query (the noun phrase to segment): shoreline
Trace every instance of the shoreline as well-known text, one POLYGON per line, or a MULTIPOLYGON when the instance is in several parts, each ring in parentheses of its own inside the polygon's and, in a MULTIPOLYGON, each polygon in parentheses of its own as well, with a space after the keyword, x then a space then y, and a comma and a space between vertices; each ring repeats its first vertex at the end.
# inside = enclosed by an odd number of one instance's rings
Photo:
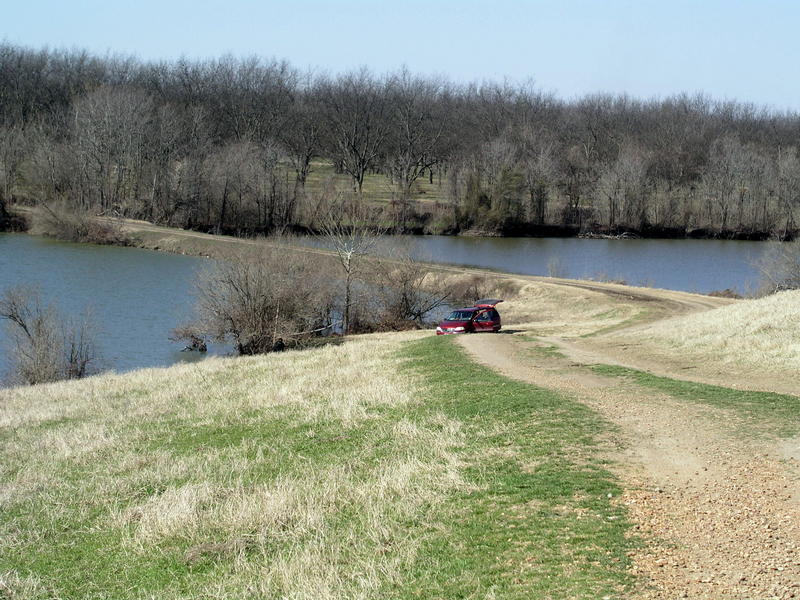
MULTIPOLYGON (((126 244, 112 244, 180 255, 208 258, 224 258, 233 250, 243 250, 265 245, 269 247, 290 248, 295 251, 309 253, 328 258, 336 254, 331 250, 283 242, 280 238, 260 235, 252 237, 238 237, 222 234, 212 234, 158 225, 142 220, 107 217, 96 217, 113 223, 129 238, 126 244)), ((706 297, 716 289, 707 293, 664 287, 660 288, 630 284, 618 278, 574 278, 553 277, 543 274, 531 274, 504 270, 485 266, 443 262, 423 261, 432 272, 484 276, 506 279, 524 279, 551 283, 566 282, 581 284, 610 284, 632 289, 649 289, 688 294, 706 297)), ((15 205, 11 208, 23 219, 33 214, 37 209, 15 205)), ((392 261, 387 257, 382 257, 382 261, 392 261)), ((17 232, 31 234, 30 230, 17 232)))
MULTIPOLYGON (((656 240, 700 240, 764 242, 769 241, 793 241, 796 236, 788 231, 783 234, 768 231, 716 230, 705 228, 690 229, 684 228, 644 228, 640 229, 624 227, 611 228, 603 227, 580 228, 572 226, 543 225, 541 226, 521 227, 507 233, 474 229, 470 229, 457 232, 447 231, 433 233, 424 231, 424 227, 417 227, 402 231, 389 230, 385 234, 392 235, 414 237, 441 236, 454 238, 565 239, 656 240)), ((8 214, 12 217, 11 228, 0 231, 13 232, 24 232, 29 223, 25 223, 27 215, 36 212, 37 208, 15 204, 7 205, 8 214)), ((240 237, 230 234, 204 234, 197 230, 176 228, 135 219, 119 218, 124 223, 139 223, 171 230, 195 233, 217 237, 228 237, 236 239, 256 239, 264 234, 257 233, 252 237, 240 237)), ((314 235, 314 230, 297 230, 292 232, 299 235, 314 235)), ((112 219, 113 217, 98 217, 112 219)))

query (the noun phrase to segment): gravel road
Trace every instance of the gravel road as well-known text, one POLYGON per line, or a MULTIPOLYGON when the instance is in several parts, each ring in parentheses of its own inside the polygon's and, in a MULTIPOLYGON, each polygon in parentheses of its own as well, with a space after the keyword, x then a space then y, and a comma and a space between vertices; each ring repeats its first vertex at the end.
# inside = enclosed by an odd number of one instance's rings
POLYGON ((621 379, 601 377, 585 368, 584 363, 599 362, 596 348, 587 355, 553 356, 533 351, 535 343, 518 335, 461 335, 458 340, 477 360, 513 378, 563 392, 599 411, 605 418, 619 426, 621 451, 614 462, 626 490, 620 501, 626 505, 635 528, 647 543, 632 555, 632 568, 640 583, 634 598, 800 598, 800 487, 798 483, 800 440, 772 440, 747 435, 745 423, 728 411, 685 403, 621 379))

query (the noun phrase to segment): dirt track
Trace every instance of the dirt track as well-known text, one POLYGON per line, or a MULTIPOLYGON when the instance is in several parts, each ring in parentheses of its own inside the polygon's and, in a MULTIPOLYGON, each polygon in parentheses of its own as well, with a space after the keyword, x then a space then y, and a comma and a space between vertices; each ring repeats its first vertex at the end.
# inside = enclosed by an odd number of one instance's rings
MULTIPOLYGON (((659 366, 659 360, 635 352, 622 357, 600 337, 563 339, 551 336, 533 342, 523 326, 515 335, 475 335, 458 337, 460 342, 477 360, 513 378, 562 392, 593 407, 619 427, 621 451, 615 462, 626 491, 621 501, 626 504, 632 521, 647 543, 632 556, 633 569, 641 583, 635 598, 800 598, 800 486, 798 482, 800 440, 774 440, 742 435, 744 424, 730 412, 680 401, 622 379, 598 376, 584 366, 591 363, 620 364, 642 368, 659 366), (558 347, 559 353, 535 351, 541 344, 558 347)), ((693 295, 578 282, 563 282, 563 285, 610 294, 624 294, 633 301, 657 306, 650 319, 717 307, 726 301, 693 295)), ((679 377, 683 366, 678 361, 662 366, 662 374, 679 377)), ((699 370, 691 378, 719 383, 699 370)), ((737 385, 736 377, 729 374, 727 385, 737 385)))

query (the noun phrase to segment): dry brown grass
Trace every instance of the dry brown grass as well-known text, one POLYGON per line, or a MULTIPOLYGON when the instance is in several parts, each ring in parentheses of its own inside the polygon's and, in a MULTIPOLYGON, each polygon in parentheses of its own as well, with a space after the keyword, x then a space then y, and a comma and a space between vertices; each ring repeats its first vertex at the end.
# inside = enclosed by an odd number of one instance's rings
MULTIPOLYGON (((140 371, 122 376, 109 374, 82 381, 0 390, 0 429, 15 432, 2 442, 0 511, 35 505, 40 531, 76 518, 92 531, 118 538, 118 551, 146 557, 178 551, 188 565, 223 562, 233 565, 231 572, 184 597, 234 597, 246 590, 255 596, 322 599, 380 597, 379 590, 413 562, 420 540, 404 534, 404 521, 423 516, 447 491, 463 485, 454 448, 463 443, 460 423, 439 416, 427 423, 378 419, 377 413, 415 403, 415 383, 401 374, 395 354, 398 342, 421 334, 363 336, 341 345, 261 357, 208 360, 198 364, 140 371), (376 455, 343 459, 314 453, 317 445, 347 444, 350 436, 374 437, 376 455), (283 431, 272 446, 257 434, 261 426, 283 431), (287 440, 308 448, 307 455, 284 449, 287 440), (90 515, 102 512, 92 523, 90 515)), ((31 578, 14 571, 0 576, 0 588, 15 598, 36 598, 42 586, 31 578)), ((38 544, 28 529, 7 524, 0 534, 6 547, 29 548, 38 544)))
POLYGON ((713 310, 660 321, 627 335, 628 340, 634 338, 643 343, 677 355, 694 357, 698 361, 714 360, 723 363, 754 367, 766 373, 776 368, 797 370, 800 366, 800 291, 787 291, 759 299, 745 300, 713 310))
POLYGON ((277 406, 303 409, 303 420, 338 419, 348 426, 365 416, 367 407, 385 403, 395 405, 411 397, 393 378, 392 369, 385 363, 387 349, 401 338, 377 335, 362 337, 341 345, 330 345, 311 351, 240 359, 210 358, 200 363, 173 366, 168 369, 145 369, 123 375, 103 374, 75 384, 57 383, 27 388, 23 387, 0 390, 0 427, 14 428, 38 425, 55 420, 89 418, 111 424, 136 419, 142 422, 157 420, 169 415, 177 417, 201 416, 211 418, 252 410, 264 410, 277 406))
POLYGON ((113 218, 97 219, 92 213, 60 205, 50 207, 44 204, 29 213, 31 221, 30 233, 66 241, 104 245, 111 245, 124 246, 130 245, 130 241, 123 231, 122 222, 113 218))
POLYGON ((0 598, 7 599, 43 600, 53 598, 48 592, 47 587, 41 583, 39 579, 33 576, 21 576, 13 571, 4 573, 0 572, 0 598))

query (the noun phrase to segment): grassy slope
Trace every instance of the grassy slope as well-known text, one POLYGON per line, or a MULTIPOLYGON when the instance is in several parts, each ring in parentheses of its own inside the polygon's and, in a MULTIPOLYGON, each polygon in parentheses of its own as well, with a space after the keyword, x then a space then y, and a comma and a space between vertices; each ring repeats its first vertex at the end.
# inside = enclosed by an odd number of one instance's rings
POLYGON ((0 590, 19 598, 270 597, 313 598, 407 598, 414 597, 593 598, 619 592, 626 584, 627 521, 614 500, 618 487, 602 461, 604 423, 587 408, 552 393, 505 379, 468 361, 451 340, 413 335, 364 337, 339 346, 277 356, 207 361, 201 364, 0 392, 0 541, 0 590))
POLYGON ((436 592, 430 596, 447 598, 484 597, 491 593, 503 598, 594 598, 619 591, 626 583, 626 552, 632 543, 625 535, 628 526, 622 510, 611 500, 620 491, 602 459, 603 443, 598 436, 609 428, 598 416, 583 405, 546 390, 510 380, 471 362, 449 339, 429 338, 405 349, 410 365, 427 378, 429 398, 423 413, 438 411, 461 422, 467 441, 459 453, 467 486, 453 497, 450 508, 456 520, 425 545, 433 564, 416 575, 423 587, 436 592))
POLYGON ((752 366, 768 371, 775 368, 800 370, 800 290, 779 293, 760 299, 742 301, 710 311, 687 315, 657 322, 636 332, 625 332, 625 338, 629 340, 635 338, 639 341, 677 355, 687 355, 702 360, 714 359, 724 363, 752 366))

